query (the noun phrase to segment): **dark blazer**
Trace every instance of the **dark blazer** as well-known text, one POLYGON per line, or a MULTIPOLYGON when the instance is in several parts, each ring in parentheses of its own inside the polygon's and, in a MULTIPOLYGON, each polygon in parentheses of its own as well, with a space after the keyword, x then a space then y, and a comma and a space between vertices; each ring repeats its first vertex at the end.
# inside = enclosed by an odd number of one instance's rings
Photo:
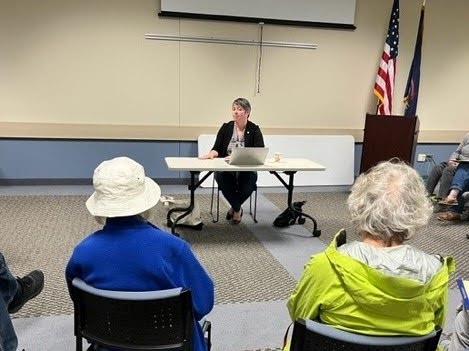
MULTIPOLYGON (((217 134, 216 140, 214 145, 212 149, 218 151, 218 157, 227 157, 227 149, 233 134, 234 121, 223 124, 217 134)), ((248 119, 244 135, 245 141, 245 147, 265 147, 262 133, 258 125, 252 123, 248 119)))

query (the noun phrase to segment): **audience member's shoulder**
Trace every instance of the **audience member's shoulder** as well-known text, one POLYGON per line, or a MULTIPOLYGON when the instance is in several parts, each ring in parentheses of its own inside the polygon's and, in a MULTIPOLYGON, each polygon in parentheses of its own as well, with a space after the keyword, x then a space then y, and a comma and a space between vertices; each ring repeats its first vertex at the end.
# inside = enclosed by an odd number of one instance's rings
POLYGON ((443 261, 443 257, 439 255, 435 254, 430 254, 412 245, 407 244, 401 246, 405 247, 408 251, 408 252, 413 254, 414 255, 418 258, 420 257, 423 261, 424 260, 430 264, 434 265, 435 267, 439 267, 441 266, 443 261))
POLYGON ((94 243, 97 237, 102 231, 102 229, 100 229, 96 231, 91 233, 88 235, 77 244, 76 245, 74 249, 74 251, 84 250, 88 250, 90 246, 91 247, 94 246, 94 243))
POLYGON ((353 257, 360 256, 365 256, 372 255, 374 251, 373 247, 364 243, 360 241, 351 241, 340 246, 336 249, 341 253, 346 254, 353 257))
POLYGON ((148 222, 148 224, 152 231, 156 234, 156 238, 160 240, 166 241, 168 244, 172 244, 178 247, 182 246, 187 245, 186 241, 165 230, 164 230, 150 222, 148 222))

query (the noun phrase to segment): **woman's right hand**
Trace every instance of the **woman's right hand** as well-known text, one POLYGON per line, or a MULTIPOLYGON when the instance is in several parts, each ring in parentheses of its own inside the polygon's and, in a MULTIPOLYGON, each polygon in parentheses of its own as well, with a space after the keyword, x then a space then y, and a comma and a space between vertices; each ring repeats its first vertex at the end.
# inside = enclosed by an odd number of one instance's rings
POLYGON ((199 156, 199 159, 212 159, 218 156, 218 152, 214 150, 211 150, 209 153, 199 156))

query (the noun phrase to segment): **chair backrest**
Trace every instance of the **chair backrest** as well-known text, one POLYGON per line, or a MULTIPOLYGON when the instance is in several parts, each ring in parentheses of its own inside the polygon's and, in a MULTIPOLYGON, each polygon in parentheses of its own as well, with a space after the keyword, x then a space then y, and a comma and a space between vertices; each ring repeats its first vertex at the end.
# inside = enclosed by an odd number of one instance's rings
POLYGON ((87 339, 91 343, 99 345, 105 348, 127 350, 192 350, 192 331, 194 321, 191 294, 190 290, 175 289, 145 292, 127 292, 102 290, 91 287, 76 277, 71 284, 71 294, 74 306, 74 328, 77 339, 77 350, 81 350, 82 338, 87 339))
POLYGON ((299 319, 295 322, 293 332, 290 351, 333 351, 337 350, 358 351, 396 351, 400 350, 411 351, 436 351, 438 343, 442 330, 438 327, 431 333, 427 335, 415 337, 411 336, 371 336, 344 331, 315 321, 299 319))

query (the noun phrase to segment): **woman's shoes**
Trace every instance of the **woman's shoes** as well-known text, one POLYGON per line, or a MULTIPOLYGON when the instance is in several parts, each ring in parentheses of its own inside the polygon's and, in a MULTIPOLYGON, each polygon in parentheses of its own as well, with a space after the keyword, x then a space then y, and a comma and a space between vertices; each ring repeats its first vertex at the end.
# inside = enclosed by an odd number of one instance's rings
POLYGON ((447 197, 438 202, 439 205, 450 206, 457 205, 458 203, 457 199, 452 199, 447 197))
POLYGON ((449 211, 445 212, 438 214, 437 219, 441 221, 460 221, 461 219, 461 214, 458 213, 453 211, 449 211))
POLYGON ((233 218, 231 220, 231 224, 236 225, 240 223, 242 218, 243 213, 243 209, 241 208, 240 210, 239 219, 235 219, 234 216, 234 212, 233 214, 233 218))
POLYGON ((234 210, 232 209, 228 210, 228 211, 226 215, 226 220, 230 221, 231 220, 232 220, 234 214, 234 210))

